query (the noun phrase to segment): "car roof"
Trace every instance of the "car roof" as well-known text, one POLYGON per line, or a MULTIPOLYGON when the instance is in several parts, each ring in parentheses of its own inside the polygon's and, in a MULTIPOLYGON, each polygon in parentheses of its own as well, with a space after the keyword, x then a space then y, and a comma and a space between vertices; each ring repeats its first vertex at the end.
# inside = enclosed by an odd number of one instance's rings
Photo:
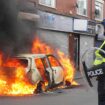
POLYGON ((14 57, 18 58, 41 58, 46 57, 47 54, 18 54, 18 55, 14 57))

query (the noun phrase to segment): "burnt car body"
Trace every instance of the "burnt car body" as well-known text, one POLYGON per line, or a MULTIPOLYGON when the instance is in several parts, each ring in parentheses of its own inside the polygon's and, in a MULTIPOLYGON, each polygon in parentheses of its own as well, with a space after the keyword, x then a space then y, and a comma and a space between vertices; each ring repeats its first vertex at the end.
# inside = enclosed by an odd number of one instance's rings
POLYGON ((41 84, 40 83, 42 83, 46 81, 48 82, 48 84, 46 88, 46 90, 50 89, 57 86, 61 84, 63 84, 64 80, 64 73, 63 68, 60 63, 54 55, 38 54, 21 54, 15 57, 18 59, 22 59, 21 60, 26 67, 25 66, 26 72, 26 73, 28 77, 29 78, 31 83, 34 84, 39 83, 39 88, 40 86, 41 88, 41 84))

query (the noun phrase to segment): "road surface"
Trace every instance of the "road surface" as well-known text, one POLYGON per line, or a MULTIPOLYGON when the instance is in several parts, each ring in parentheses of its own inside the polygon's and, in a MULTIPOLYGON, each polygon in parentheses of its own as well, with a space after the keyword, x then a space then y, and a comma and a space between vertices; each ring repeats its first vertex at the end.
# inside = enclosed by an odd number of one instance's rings
POLYGON ((50 93, 35 95, 31 96, 17 97, 8 97, 6 96, 0 97, 0 105, 98 105, 97 97, 97 93, 91 89, 90 90, 86 90, 84 86, 80 86, 75 88, 69 89, 64 89, 59 91, 53 92, 55 93, 50 93))

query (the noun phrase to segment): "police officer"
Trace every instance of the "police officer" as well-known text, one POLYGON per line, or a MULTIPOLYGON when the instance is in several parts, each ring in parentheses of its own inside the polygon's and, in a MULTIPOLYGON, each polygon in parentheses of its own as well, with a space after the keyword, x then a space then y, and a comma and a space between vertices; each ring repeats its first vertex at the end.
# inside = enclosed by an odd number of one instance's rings
MULTIPOLYGON (((99 76, 98 79, 98 105, 105 105, 105 76, 99 76)), ((97 49, 95 53, 96 57, 96 58, 94 62, 94 65, 99 65, 105 63, 105 53, 101 52, 103 51, 98 50, 97 49)), ((105 52, 105 40, 100 47, 100 49, 104 50, 105 52)), ((102 23, 102 24, 104 27, 105 30, 105 18, 102 23)))

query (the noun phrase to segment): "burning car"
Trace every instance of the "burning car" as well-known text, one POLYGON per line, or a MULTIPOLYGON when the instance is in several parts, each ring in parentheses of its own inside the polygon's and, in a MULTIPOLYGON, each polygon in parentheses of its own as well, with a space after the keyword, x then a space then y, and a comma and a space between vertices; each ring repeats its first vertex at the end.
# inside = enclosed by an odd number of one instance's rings
POLYGON ((32 84, 37 84, 37 88, 36 88, 35 92, 39 92, 43 91, 42 89, 44 84, 45 88, 45 90, 48 90, 61 84, 63 84, 64 80, 64 75, 63 68, 60 63, 54 55, 38 54, 21 54, 15 57, 20 60, 18 61, 21 62, 22 66, 23 64, 26 70, 26 73, 29 80, 32 84))
POLYGON ((74 81, 75 68, 73 63, 69 56, 65 55, 63 52, 58 49, 54 49, 45 43, 44 43, 37 38, 33 41, 32 50, 30 53, 31 54, 18 54, 17 56, 13 57, 7 55, 7 57, 1 50, 0 55, 0 95, 18 96, 22 95, 27 95, 35 93, 40 93, 44 91, 52 91, 53 89, 62 88, 67 88, 74 85, 78 85, 78 83, 74 81), (51 54, 56 54, 57 58, 53 55, 51 54))
POLYGON ((74 81, 75 68, 73 63, 69 56, 65 55, 63 52, 58 49, 54 49, 45 43, 42 42, 39 38, 35 38, 35 39, 33 42, 32 48, 30 54, 18 54, 17 56, 13 57, 7 55, 7 57, 1 50, 0 55, 0 95, 18 96, 22 95, 27 95, 35 93, 40 93, 44 91, 52 91, 53 89, 57 89, 58 87, 63 88, 69 87, 74 85, 78 85, 78 83, 74 81), (57 58, 53 55, 51 54, 56 54, 57 58))

